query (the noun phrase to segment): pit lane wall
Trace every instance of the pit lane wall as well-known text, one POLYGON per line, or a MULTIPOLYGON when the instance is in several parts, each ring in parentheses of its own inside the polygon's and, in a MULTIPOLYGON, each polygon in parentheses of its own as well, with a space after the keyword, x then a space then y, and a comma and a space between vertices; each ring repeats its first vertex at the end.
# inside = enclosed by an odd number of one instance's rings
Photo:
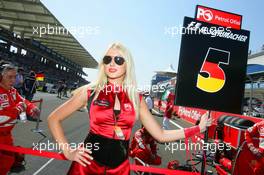
MULTIPOLYGON (((182 119, 190 123, 195 124, 200 118, 207 110, 197 108, 185 107, 181 106, 177 106, 175 105, 173 110, 173 114, 182 119)), ((259 118, 255 117, 242 115, 230 113, 215 111, 211 111, 211 117, 212 115, 213 119, 216 119, 224 115, 235 116, 246 119, 250 120, 256 123, 261 121, 264 120, 263 118, 259 118)), ((164 101, 162 101, 161 111, 164 111, 166 107, 166 102, 164 101)), ((158 99, 155 99, 154 101, 154 105, 157 110, 158 108, 158 99)))
MULTIPOLYGON (((207 110, 195 108, 179 106, 174 105, 173 114, 177 117, 184 120, 185 121, 194 125, 195 125, 200 118, 207 110)), ((242 115, 230 113, 215 111, 211 111, 211 116, 213 120, 213 124, 211 128, 210 126, 209 133, 209 138, 212 138, 217 124, 217 119, 222 116, 224 115, 233 116, 245 119, 250 120, 256 123, 264 120, 263 118, 259 118, 255 117, 242 115)), ((160 109, 162 111, 164 111, 166 107, 166 102, 164 101, 162 101, 162 105, 160 109)), ((159 108, 158 105, 158 99, 154 99, 154 106, 157 110, 159 108)))

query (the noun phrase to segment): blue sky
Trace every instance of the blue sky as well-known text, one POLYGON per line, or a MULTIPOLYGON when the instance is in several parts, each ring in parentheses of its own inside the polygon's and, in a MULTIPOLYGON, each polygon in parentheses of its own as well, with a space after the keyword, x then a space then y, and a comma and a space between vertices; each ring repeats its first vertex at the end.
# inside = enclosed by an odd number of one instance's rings
MULTIPOLYGON (((109 44, 115 41, 120 41, 130 49, 134 58, 136 69, 137 81, 140 86, 150 84, 151 77, 154 75, 154 71, 167 69, 170 63, 177 70, 181 35, 170 35, 164 31, 169 28, 182 25, 184 16, 194 17, 195 7, 198 4, 239 14, 243 15, 243 19, 242 28, 251 31, 250 45, 250 49, 254 51, 259 50, 264 42, 264 35, 263 31, 264 23, 264 15, 263 11, 264 5, 264 1, 260 0, 256 0, 252 1, 246 0, 233 1, 229 0, 174 0, 121 0, 98 0, 94 1, 88 0, 76 0, 72 1, 58 0, 41 0, 46 6, 66 28, 71 27, 84 27, 94 30, 83 34, 73 34, 77 39, 91 54, 98 62, 101 59, 102 55, 109 44)), ((92 81, 96 78, 97 70, 93 69, 87 69, 88 76, 88 80, 92 81)))

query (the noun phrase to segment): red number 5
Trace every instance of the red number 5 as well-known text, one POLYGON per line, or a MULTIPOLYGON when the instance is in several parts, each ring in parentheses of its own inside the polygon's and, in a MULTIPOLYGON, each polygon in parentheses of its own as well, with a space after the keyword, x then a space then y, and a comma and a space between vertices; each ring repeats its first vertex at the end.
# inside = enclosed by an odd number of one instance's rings
POLYGON ((214 93, 220 91, 223 87, 225 83, 226 79, 225 73, 223 69, 219 66, 222 64, 228 65, 229 63, 230 52, 210 47, 208 50, 202 66, 197 78, 197 82, 196 87, 206 92, 210 93, 214 93))

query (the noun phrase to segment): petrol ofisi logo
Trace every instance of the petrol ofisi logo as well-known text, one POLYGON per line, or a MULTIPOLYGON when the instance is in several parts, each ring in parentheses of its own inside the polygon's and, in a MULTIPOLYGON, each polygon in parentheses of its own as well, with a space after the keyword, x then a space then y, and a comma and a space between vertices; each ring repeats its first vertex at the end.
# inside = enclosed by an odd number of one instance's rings
POLYGON ((197 13, 197 18, 201 18, 201 16, 204 20, 208 21, 211 21, 213 18, 213 13, 209 10, 205 10, 201 8, 198 8, 197 13))

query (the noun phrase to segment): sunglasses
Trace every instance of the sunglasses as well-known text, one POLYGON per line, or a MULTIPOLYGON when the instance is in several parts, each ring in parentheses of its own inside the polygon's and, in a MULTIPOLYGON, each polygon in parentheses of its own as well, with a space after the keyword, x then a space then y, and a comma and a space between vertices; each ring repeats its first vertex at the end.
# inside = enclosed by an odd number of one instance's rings
MULTIPOLYGON (((115 56, 114 59, 114 60, 116 64, 121 66, 125 61, 125 59, 124 58, 119 56, 115 56)), ((104 56, 103 61, 103 63, 107 65, 107 64, 111 63, 112 59, 112 57, 110 56, 104 56)))

